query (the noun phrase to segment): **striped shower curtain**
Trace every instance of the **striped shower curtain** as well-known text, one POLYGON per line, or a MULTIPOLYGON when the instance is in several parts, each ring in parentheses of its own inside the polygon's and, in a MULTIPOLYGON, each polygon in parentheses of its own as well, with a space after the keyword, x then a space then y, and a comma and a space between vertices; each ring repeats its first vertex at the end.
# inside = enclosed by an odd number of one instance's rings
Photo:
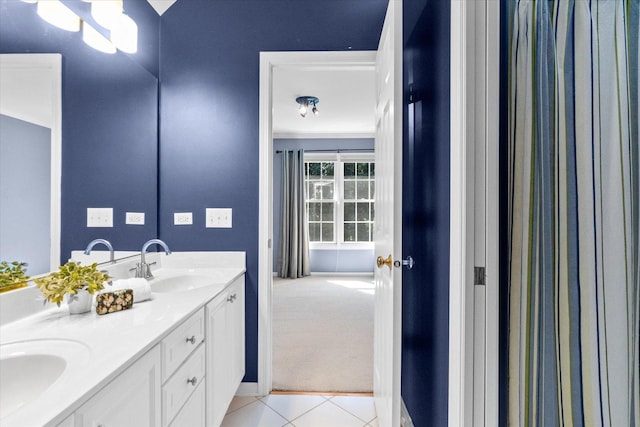
POLYGON ((640 248, 639 71, 639 0, 509 0, 509 36, 509 292, 508 425, 537 426, 640 426, 640 248))

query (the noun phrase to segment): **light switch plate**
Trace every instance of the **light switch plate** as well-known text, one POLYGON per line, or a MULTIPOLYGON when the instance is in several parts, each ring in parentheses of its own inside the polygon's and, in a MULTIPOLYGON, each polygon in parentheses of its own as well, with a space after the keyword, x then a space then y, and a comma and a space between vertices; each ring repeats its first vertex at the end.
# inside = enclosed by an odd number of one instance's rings
POLYGON ((145 221, 145 213, 143 212, 126 212, 126 224, 131 225, 144 225, 145 221))
POLYGON ((206 228, 232 228, 232 208, 206 208, 206 228))
POLYGON ((174 225, 193 225, 192 212, 177 212, 175 213, 174 214, 174 225))
POLYGON ((87 208, 87 227, 113 227, 113 208, 87 208))

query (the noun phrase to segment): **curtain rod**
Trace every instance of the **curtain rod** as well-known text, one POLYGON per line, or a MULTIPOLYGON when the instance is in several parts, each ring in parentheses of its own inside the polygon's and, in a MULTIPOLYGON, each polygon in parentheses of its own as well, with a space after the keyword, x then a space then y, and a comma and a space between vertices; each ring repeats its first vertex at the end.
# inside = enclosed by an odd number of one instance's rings
MULTIPOLYGON (((335 153, 356 152, 368 152, 373 153, 376 151, 373 149, 367 149, 364 148, 360 149, 336 149, 330 150, 332 149, 326 150, 321 149, 309 150, 304 150, 305 153, 317 152, 328 153, 335 153)), ((283 152, 282 150, 276 150, 276 153, 279 154, 283 152)))

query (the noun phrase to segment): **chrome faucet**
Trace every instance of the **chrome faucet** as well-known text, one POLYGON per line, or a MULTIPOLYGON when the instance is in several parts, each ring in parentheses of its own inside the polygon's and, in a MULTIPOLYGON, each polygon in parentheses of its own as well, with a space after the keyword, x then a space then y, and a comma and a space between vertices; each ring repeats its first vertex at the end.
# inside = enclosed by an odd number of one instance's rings
POLYGON ((104 239, 93 239, 87 246, 84 252, 85 256, 90 254, 93 247, 97 244, 102 244, 106 246, 110 252, 110 262, 114 264, 114 250, 110 242, 104 239))
POLYGON ((151 245, 156 244, 162 246, 164 250, 166 255, 170 255, 172 253, 166 243, 159 239, 152 239, 143 244, 141 252, 141 262, 137 264, 135 271, 135 277, 149 279, 153 279, 153 275, 150 268, 151 265, 155 264, 155 262, 148 264, 145 259, 145 255, 147 250, 151 245))

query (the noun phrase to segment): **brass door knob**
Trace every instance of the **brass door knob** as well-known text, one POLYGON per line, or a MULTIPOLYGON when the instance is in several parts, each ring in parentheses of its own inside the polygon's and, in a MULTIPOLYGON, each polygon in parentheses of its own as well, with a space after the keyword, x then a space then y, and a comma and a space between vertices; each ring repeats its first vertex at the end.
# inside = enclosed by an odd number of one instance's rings
POLYGON ((391 269, 393 264, 392 256, 390 254, 386 259, 381 256, 377 256, 377 264, 378 268, 382 268, 385 265, 391 269))

